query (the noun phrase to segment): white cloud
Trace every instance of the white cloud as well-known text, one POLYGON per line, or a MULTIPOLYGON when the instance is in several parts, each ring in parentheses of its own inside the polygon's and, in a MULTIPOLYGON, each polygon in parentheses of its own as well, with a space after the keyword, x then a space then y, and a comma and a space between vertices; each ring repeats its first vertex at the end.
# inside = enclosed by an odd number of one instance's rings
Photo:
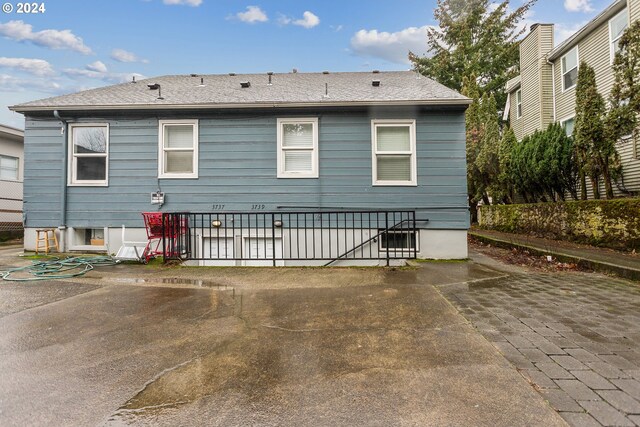
POLYGON ((119 62, 128 63, 133 62, 137 62, 148 63, 148 60, 139 57, 135 54, 131 52, 127 51, 123 49, 113 49, 111 53, 111 58, 119 62))
POLYGON ((293 25, 297 25, 309 29, 319 25, 320 21, 318 16, 309 11, 304 11, 302 19, 298 19, 293 21, 293 25))
POLYGON ((48 93, 57 93, 62 88, 60 84, 48 78, 32 78, 28 79, 24 78, 18 78, 14 76, 4 74, 0 74, 0 90, 10 92, 33 91, 40 91, 48 93))
POLYGON ((6 68, 10 68, 27 72, 34 75, 41 76, 49 76, 55 74, 53 68, 50 63, 44 60, 40 59, 14 58, 0 57, 0 67, 6 68))
POLYGON ((88 70, 94 71, 102 73, 106 73, 107 72, 107 68, 105 64, 100 61, 96 61, 92 63, 87 65, 86 68, 88 70))
POLYGON ((28 41, 36 45, 46 47, 53 49, 69 49, 87 55, 91 54, 92 50, 84 44, 83 39, 75 35, 69 30, 59 30, 47 29, 40 31, 34 32, 32 25, 26 23, 20 20, 6 22, 0 25, 0 34, 8 38, 18 41, 28 41))
MULTIPOLYGON (((319 25, 320 21, 318 16, 309 11, 304 11, 302 19, 295 19, 279 13, 278 23, 281 25, 287 25, 291 24, 303 27, 309 29, 319 25)), ((339 31, 343 28, 341 24, 335 31, 339 31)))
POLYGON ((430 26, 425 26, 421 27, 410 27, 397 32, 380 32, 377 30, 361 30, 355 33, 350 42, 351 51, 357 55, 381 58, 391 62, 403 64, 409 63, 408 54, 409 50, 418 55, 424 55, 428 53, 427 40, 427 33, 430 26))
POLYGON ((252 24, 258 22, 267 22, 268 18, 267 14, 258 6, 247 6, 246 12, 240 12, 235 15, 240 21, 252 24))
POLYGON ((194 7, 200 6, 202 4, 203 0, 163 0, 163 3, 167 5, 184 5, 194 7))
POLYGON ((556 46, 562 42, 573 35, 585 25, 588 21, 572 24, 564 24, 560 23, 555 25, 555 35, 554 39, 556 46))
POLYGON ((594 9, 591 4, 591 0, 565 0, 564 5, 565 9, 570 12, 584 12, 586 13, 594 11, 594 9))
POLYGON ((338 26, 331 25, 330 28, 336 32, 340 32, 344 27, 343 25, 336 25, 338 26))
POLYGON ((134 75, 138 80, 146 77, 138 73, 122 73, 110 72, 104 63, 100 61, 96 61, 86 65, 83 69, 75 68, 68 68, 63 70, 63 73, 67 76, 73 78, 84 78, 98 80, 109 83, 123 83, 131 80, 134 75))

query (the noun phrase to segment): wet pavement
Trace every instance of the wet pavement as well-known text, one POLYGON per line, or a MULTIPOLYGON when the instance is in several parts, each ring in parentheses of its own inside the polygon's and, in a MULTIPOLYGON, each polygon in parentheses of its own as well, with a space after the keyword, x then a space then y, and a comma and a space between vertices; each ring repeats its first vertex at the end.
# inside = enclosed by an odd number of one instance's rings
POLYGON ((595 274, 577 273, 562 273, 548 274, 530 273, 516 273, 505 277, 464 284, 441 286, 440 290, 460 311, 519 371, 562 416, 572 426, 629 426, 640 425, 640 283, 595 274))
POLYGON ((493 346, 467 322, 434 286, 504 277, 506 273, 471 262, 453 263, 425 263, 415 269, 350 268, 344 269, 153 269, 141 266, 122 266, 95 270, 82 279, 51 282, 0 284, 0 425, 296 425, 393 425, 560 426, 566 423, 493 346))

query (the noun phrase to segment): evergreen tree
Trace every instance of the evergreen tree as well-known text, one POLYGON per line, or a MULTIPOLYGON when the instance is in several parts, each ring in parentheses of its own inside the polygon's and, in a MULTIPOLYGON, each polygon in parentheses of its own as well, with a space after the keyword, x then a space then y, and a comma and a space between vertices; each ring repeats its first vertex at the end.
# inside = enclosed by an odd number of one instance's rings
POLYGON ((564 199, 566 191, 570 193, 574 199, 577 199, 577 168, 574 155, 573 140, 567 136, 562 126, 556 123, 551 123, 545 131, 537 131, 526 137, 519 143, 515 143, 515 136, 506 136, 510 131, 505 132, 505 139, 511 139, 511 143, 505 141, 503 150, 507 150, 510 144, 512 147, 509 167, 502 170, 515 191, 521 194, 526 202, 531 202, 564 199))
POLYGON ((484 191, 487 199, 491 197, 493 203, 500 202, 503 198, 502 190, 499 184, 500 166, 498 153, 500 141, 500 127, 496 101, 493 94, 489 95, 485 93, 482 98, 480 109, 480 115, 484 127, 476 161, 477 166, 484 191))
POLYGON ((438 5, 434 12, 439 27, 429 29, 427 43, 431 57, 421 57, 410 52, 409 57, 417 71, 449 87, 460 91, 463 86, 463 79, 474 75, 478 78, 480 95, 493 92, 498 105, 504 105, 506 101, 504 86, 508 80, 518 74, 519 54, 519 40, 526 30, 520 23, 536 0, 525 0, 522 5, 510 12, 509 6, 510 0, 504 0, 496 3, 489 0, 438 0, 438 5))
POLYGON ((514 203, 514 191, 515 183, 512 177, 511 172, 513 168, 513 157, 515 148, 517 144, 517 139, 513 130, 509 127, 503 131, 498 150, 499 168, 500 172, 498 178, 499 185, 501 189, 501 193, 505 203, 514 203))
MULTIPOLYGON (((575 143, 582 173, 590 178, 594 198, 599 200, 599 179, 604 172, 602 167, 604 162, 603 156, 609 157, 609 151, 606 147, 604 123, 605 105, 603 97, 598 93, 595 78, 595 70, 583 61, 579 68, 576 92, 576 110, 574 134, 575 143)), ((582 195, 586 198, 585 179, 581 176, 582 195)), ((607 177, 605 175, 605 185, 611 186, 611 182, 606 182, 607 177)))
POLYGON ((472 102, 467 109, 465 117, 466 131, 467 177, 467 183, 470 207, 471 209, 472 221, 476 220, 478 202, 483 199, 484 187, 476 161, 479 151, 484 129, 482 121, 479 93, 475 77, 473 75, 468 78, 465 77, 462 90, 462 94, 470 98, 472 102))
MULTIPOLYGON (((638 116, 640 112, 640 21, 636 21, 624 33, 619 42, 619 51, 615 57, 613 66, 615 81, 609 98, 610 108, 605 121, 605 137, 613 146, 626 135, 631 135, 632 141, 636 142, 640 136, 638 132, 638 116)), ((617 153, 611 168, 612 179, 616 179, 623 174, 617 153)))

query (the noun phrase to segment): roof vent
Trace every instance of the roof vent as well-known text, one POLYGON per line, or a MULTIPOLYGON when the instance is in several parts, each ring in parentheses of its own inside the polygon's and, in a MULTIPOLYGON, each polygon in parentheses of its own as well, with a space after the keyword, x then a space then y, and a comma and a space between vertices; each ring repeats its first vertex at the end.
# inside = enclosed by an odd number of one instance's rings
POLYGON ((191 77, 198 77, 198 75, 194 73, 190 74, 191 77))
POLYGON ((377 74, 381 73, 380 72, 379 70, 373 70, 372 73, 377 74))
POLYGON ((268 78, 268 85, 272 85, 272 77, 274 73, 272 72, 267 72, 268 78))
POLYGON ((204 83, 204 79, 202 76, 201 79, 199 86, 205 86, 204 83))
POLYGON ((328 72, 330 71, 322 71, 322 74, 326 74, 325 75, 330 73, 328 72))
POLYGON ((293 68, 292 70, 292 74, 293 72, 294 74, 298 72, 299 71, 295 68, 293 68))
POLYGON ((228 74, 230 75, 228 76, 234 76, 237 74, 232 72, 228 74))
POLYGON ((137 83, 136 81, 136 77, 134 74, 132 77, 132 82, 130 83, 137 83))
POLYGON ((161 93, 161 85, 157 83, 153 83, 155 84, 149 84, 147 85, 150 90, 158 90, 158 95, 157 99, 160 100, 164 100, 161 93))
POLYGON ((250 86, 250 82, 248 81, 242 81, 244 82, 240 82, 241 87, 244 88, 249 88, 250 86))
POLYGON ((372 82, 372 86, 377 87, 379 87, 381 83, 380 80, 373 80, 372 82))

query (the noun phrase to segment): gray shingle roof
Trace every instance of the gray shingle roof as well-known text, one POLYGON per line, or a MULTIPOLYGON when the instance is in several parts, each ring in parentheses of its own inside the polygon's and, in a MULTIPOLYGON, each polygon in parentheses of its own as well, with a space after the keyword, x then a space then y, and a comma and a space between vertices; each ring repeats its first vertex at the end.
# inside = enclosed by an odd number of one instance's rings
POLYGON ((56 109, 69 110, 78 108, 85 109, 217 108, 269 106, 360 105, 469 104, 468 98, 430 79, 410 71, 397 72, 383 72, 295 73, 273 74, 272 85, 268 85, 268 74, 206 75, 171 75, 115 85, 20 104, 9 108, 21 112, 56 109), (147 84, 160 83, 163 100, 157 99, 159 91, 148 89, 147 84), (250 81, 250 87, 243 89, 239 83, 250 81), (372 80, 380 80, 380 86, 375 88, 372 84, 372 80), (202 77, 204 85, 200 85, 202 77))

